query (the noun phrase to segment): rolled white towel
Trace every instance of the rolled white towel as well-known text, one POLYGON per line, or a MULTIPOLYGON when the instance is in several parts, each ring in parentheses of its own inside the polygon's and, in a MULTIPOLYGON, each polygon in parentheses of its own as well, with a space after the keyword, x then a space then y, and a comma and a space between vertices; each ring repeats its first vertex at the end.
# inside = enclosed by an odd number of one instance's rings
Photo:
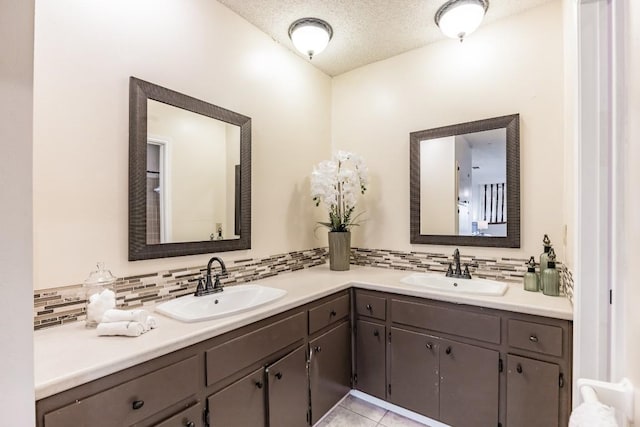
POLYGON ((139 322, 129 321, 119 321, 121 322, 99 323, 96 329, 99 336, 124 336, 135 337, 139 336, 145 332, 145 325, 139 322))
POLYGON ((155 317, 149 315, 146 320, 145 325, 144 323, 145 328, 145 332, 149 331, 149 330, 157 328, 157 322, 155 318, 155 317))
POLYGON ((569 427, 618 427, 615 417, 615 413, 614 409, 597 401, 593 402, 586 402, 574 409, 570 417, 569 427))
POLYGON ((101 292, 91 295, 87 307, 87 323, 93 326, 101 322, 105 312, 116 307, 116 302, 115 293, 108 289, 106 289, 101 292))
POLYGON ((129 321, 139 322, 140 323, 145 324, 149 315, 147 311, 143 309, 127 310, 113 309, 109 309, 103 314, 102 319, 102 323, 129 321))

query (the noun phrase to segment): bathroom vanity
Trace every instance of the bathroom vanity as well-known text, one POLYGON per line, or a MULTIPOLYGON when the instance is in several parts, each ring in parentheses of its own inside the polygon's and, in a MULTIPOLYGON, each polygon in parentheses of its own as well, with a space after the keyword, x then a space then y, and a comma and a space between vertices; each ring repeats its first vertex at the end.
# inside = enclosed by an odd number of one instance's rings
POLYGON ((138 338, 113 337, 100 339, 80 325, 69 325, 35 333, 37 427, 80 425, 93 426, 276 426, 280 427, 313 425, 352 388, 455 426, 501 425, 506 426, 567 425, 571 393, 571 307, 568 300, 524 292, 521 285, 511 285, 503 297, 456 295, 421 290, 398 282, 407 272, 361 267, 337 274, 324 266, 263 280, 264 285, 285 288, 289 295, 273 304, 225 319, 187 324, 159 316, 159 328, 138 338))

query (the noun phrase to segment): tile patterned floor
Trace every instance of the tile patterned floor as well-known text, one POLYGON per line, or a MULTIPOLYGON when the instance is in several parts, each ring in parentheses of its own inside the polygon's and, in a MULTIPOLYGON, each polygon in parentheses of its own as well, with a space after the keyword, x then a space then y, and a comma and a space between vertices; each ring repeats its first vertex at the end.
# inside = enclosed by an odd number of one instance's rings
POLYGON ((314 427, 424 427, 425 425, 409 419, 349 395, 321 421, 314 427))

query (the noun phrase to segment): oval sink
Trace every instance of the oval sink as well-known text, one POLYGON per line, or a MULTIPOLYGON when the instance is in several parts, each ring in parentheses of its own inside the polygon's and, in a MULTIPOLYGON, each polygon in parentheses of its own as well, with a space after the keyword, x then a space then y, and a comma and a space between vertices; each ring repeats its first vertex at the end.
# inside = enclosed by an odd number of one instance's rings
POLYGON ((156 306, 155 311, 180 321, 187 322, 204 321, 227 316, 250 310, 272 302, 287 295, 287 291, 258 285, 237 285, 227 287, 221 292, 204 296, 189 295, 171 300, 156 306))
POLYGON ((422 287, 438 291, 489 296, 502 296, 506 291, 508 286, 506 283, 483 279, 474 278, 470 279, 453 278, 435 274, 425 273, 415 273, 400 279, 401 283, 416 286, 422 287))

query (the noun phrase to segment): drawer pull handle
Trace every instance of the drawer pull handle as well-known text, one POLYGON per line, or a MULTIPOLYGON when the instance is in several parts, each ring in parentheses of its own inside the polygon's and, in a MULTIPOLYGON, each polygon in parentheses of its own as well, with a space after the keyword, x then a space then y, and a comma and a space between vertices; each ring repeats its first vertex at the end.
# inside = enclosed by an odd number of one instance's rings
POLYGON ((367 304, 366 307, 366 308, 368 311, 372 311, 372 307, 371 304, 367 304))
POLYGON ((258 389, 262 389, 263 385, 263 383, 259 381, 255 383, 255 385, 258 389))
POLYGON ((529 338, 530 341, 534 343, 537 343, 539 341, 537 336, 535 335, 531 335, 529 338))
POLYGON ((196 427, 196 426, 195 422, 191 421, 190 421, 185 424, 185 427, 196 427))
POLYGON ((320 346, 316 346, 314 349, 314 350, 316 353, 320 353, 322 349, 321 348, 320 346))
POLYGON ((374 335, 375 337, 379 337, 379 335, 380 335, 378 330, 374 330, 373 336, 374 335))
POLYGON ((284 375, 280 372, 277 372, 275 375, 276 379, 281 380, 283 376, 284 375))
POLYGON ((337 315, 336 311, 335 310, 331 310, 330 315, 331 317, 332 315, 332 317, 337 315))
POLYGON ((427 349, 432 350, 433 348, 433 344, 431 343, 427 343, 426 346, 427 349))
POLYGON ((452 353, 452 349, 451 346, 448 346, 445 351, 446 354, 449 355, 452 353))
POLYGON ((520 375, 523 371, 521 364, 518 363, 517 366, 516 370, 520 375))
POLYGON ((142 400, 137 400, 132 403, 132 408, 135 410, 137 410, 143 407, 144 405, 144 401, 142 400))

